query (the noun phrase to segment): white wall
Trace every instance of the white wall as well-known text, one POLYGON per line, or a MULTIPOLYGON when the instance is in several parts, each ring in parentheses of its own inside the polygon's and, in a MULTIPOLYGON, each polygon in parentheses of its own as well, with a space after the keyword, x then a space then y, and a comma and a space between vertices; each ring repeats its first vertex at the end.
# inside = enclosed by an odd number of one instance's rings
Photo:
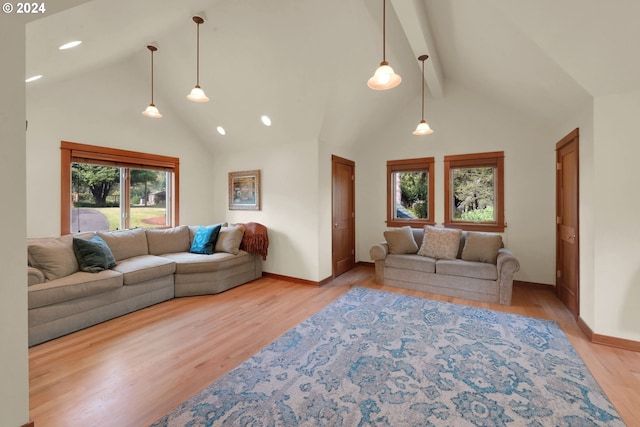
POLYGON ((640 156, 637 125, 640 115, 640 91, 599 97, 594 100, 594 181, 594 293, 595 307, 592 328, 596 333, 640 341, 640 267, 638 245, 640 238, 640 228, 637 215, 640 210, 638 163, 640 156))
POLYGON ((0 223, 2 271, 0 287, 0 361, 0 425, 10 427, 25 425, 29 419, 27 311, 27 283, 24 266, 26 265, 26 222, 25 135, 24 131, 25 121, 24 81, 25 75, 25 48, 24 23, 20 20, 7 15, 0 17, 0 55, 4 58, 0 76, 1 95, 0 100, 0 180, 3 184, 3 203, 5 207, 0 223))
POLYGON ((358 145, 356 159, 358 170, 356 181, 357 193, 357 231, 360 261, 369 261, 369 248, 382 240, 386 217, 386 160, 435 156, 435 220, 440 225, 444 220, 444 194, 443 159, 445 155, 501 151, 505 152, 505 217, 508 225, 503 236, 506 245, 520 261, 521 268, 515 277, 519 280, 547 284, 554 284, 555 223, 554 202, 555 169, 554 150, 548 141, 556 141, 556 136, 541 123, 537 123, 472 92, 449 84, 444 98, 435 100, 427 99, 426 118, 435 134, 420 137, 411 135, 420 118, 419 99, 400 110, 385 131, 362 140, 358 145))
POLYGON ((155 101, 165 117, 158 119, 150 119, 140 114, 150 100, 141 97, 135 87, 144 83, 144 76, 131 73, 131 66, 126 62, 50 85, 44 79, 31 84, 27 91, 27 117, 29 121, 27 136, 27 230, 29 238, 60 234, 60 140, 176 157, 180 158, 180 223, 185 224, 201 224, 211 222, 215 201, 211 194, 212 170, 210 160, 211 154, 205 145, 193 136, 176 117, 170 106, 164 103, 162 96, 157 96, 155 101))
POLYGON ((216 202, 213 222, 258 222, 267 226, 270 240, 269 255, 263 266, 263 271, 313 281, 320 281, 326 277, 325 269, 319 266, 318 226, 319 210, 326 209, 320 206, 317 196, 319 189, 318 174, 317 145, 315 141, 300 141, 281 144, 267 138, 269 130, 265 129, 265 148, 248 151, 216 155, 213 162, 215 197, 216 202), (228 172, 261 169, 261 211, 228 211, 228 172))

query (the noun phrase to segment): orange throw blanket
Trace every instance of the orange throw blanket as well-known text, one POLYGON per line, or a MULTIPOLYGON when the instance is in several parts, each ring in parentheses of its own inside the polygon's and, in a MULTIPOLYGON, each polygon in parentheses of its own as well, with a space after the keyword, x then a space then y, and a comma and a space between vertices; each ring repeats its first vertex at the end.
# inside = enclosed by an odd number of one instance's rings
POLYGON ((254 222, 244 223, 245 231, 239 248, 250 253, 256 253, 261 255, 263 260, 266 260, 268 252, 269 243, 267 229, 264 225, 254 222))

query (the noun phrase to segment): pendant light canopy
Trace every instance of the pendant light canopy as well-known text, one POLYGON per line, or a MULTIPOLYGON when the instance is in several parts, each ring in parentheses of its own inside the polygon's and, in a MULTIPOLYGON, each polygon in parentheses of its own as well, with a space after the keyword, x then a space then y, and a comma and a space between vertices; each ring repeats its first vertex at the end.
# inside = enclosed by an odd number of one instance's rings
POLYGON ((197 16, 193 16, 193 20, 197 25, 197 59, 196 63, 197 73, 196 85, 187 96, 188 99, 195 102, 208 102, 209 99, 201 88, 199 84, 199 53, 200 47, 199 38, 199 27, 204 21, 203 17, 197 16))
POLYGON ((424 89, 425 81, 424 63, 428 56, 429 55, 422 55, 417 58, 422 62, 422 113, 421 120, 416 128, 413 132, 414 135, 425 135, 432 134, 433 130, 430 127, 426 122, 424 118, 424 101, 425 87, 424 89))
POLYGON ((151 45, 147 45, 147 49, 151 52, 151 104, 141 113, 144 115, 151 118, 161 118, 162 116, 157 108, 154 104, 154 64, 153 60, 154 58, 154 54, 158 49, 157 45, 153 44, 149 44, 151 45))
POLYGON ((397 86, 401 83, 401 76, 395 73, 386 60, 386 0, 383 0, 383 59, 373 76, 367 82, 368 87, 375 90, 385 90, 393 88, 397 86))

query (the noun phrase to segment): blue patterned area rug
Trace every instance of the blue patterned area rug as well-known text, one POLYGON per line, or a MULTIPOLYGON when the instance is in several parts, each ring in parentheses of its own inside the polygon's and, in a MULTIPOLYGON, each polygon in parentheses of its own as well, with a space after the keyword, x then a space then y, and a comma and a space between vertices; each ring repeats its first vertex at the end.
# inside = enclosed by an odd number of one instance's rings
POLYGON ((518 426, 535 427, 558 426, 624 426, 616 411, 555 322, 362 288, 355 288, 291 330, 263 350, 158 421, 153 426, 438 426, 518 426))

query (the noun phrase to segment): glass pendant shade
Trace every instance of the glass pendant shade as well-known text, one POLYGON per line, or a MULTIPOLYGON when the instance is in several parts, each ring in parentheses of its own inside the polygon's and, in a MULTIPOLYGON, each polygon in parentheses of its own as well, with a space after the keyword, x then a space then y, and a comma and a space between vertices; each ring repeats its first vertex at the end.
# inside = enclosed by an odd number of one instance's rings
POLYGON ((144 116, 152 118, 160 118, 163 116, 162 115, 154 104, 150 104, 142 113, 144 116))
POLYGON ((430 127, 426 122, 425 120, 421 120, 418 125, 416 129, 413 132, 414 135, 428 135, 433 133, 433 131, 430 127))
POLYGON ((401 83, 401 76, 395 73, 392 67, 391 68, 385 60, 380 65, 376 70, 373 76, 368 80, 367 84, 369 88, 376 90, 385 90, 393 88, 397 86, 401 83))
POLYGON ((191 91, 189 95, 187 95, 187 99, 188 99, 194 102, 207 102, 210 100, 209 99, 199 85, 196 85, 191 91))
POLYGON ((394 88, 401 83, 401 76, 395 73, 386 60, 386 0, 382 0, 383 6, 383 17, 382 40, 382 61, 372 77, 367 82, 368 87, 375 90, 385 90, 394 88))

